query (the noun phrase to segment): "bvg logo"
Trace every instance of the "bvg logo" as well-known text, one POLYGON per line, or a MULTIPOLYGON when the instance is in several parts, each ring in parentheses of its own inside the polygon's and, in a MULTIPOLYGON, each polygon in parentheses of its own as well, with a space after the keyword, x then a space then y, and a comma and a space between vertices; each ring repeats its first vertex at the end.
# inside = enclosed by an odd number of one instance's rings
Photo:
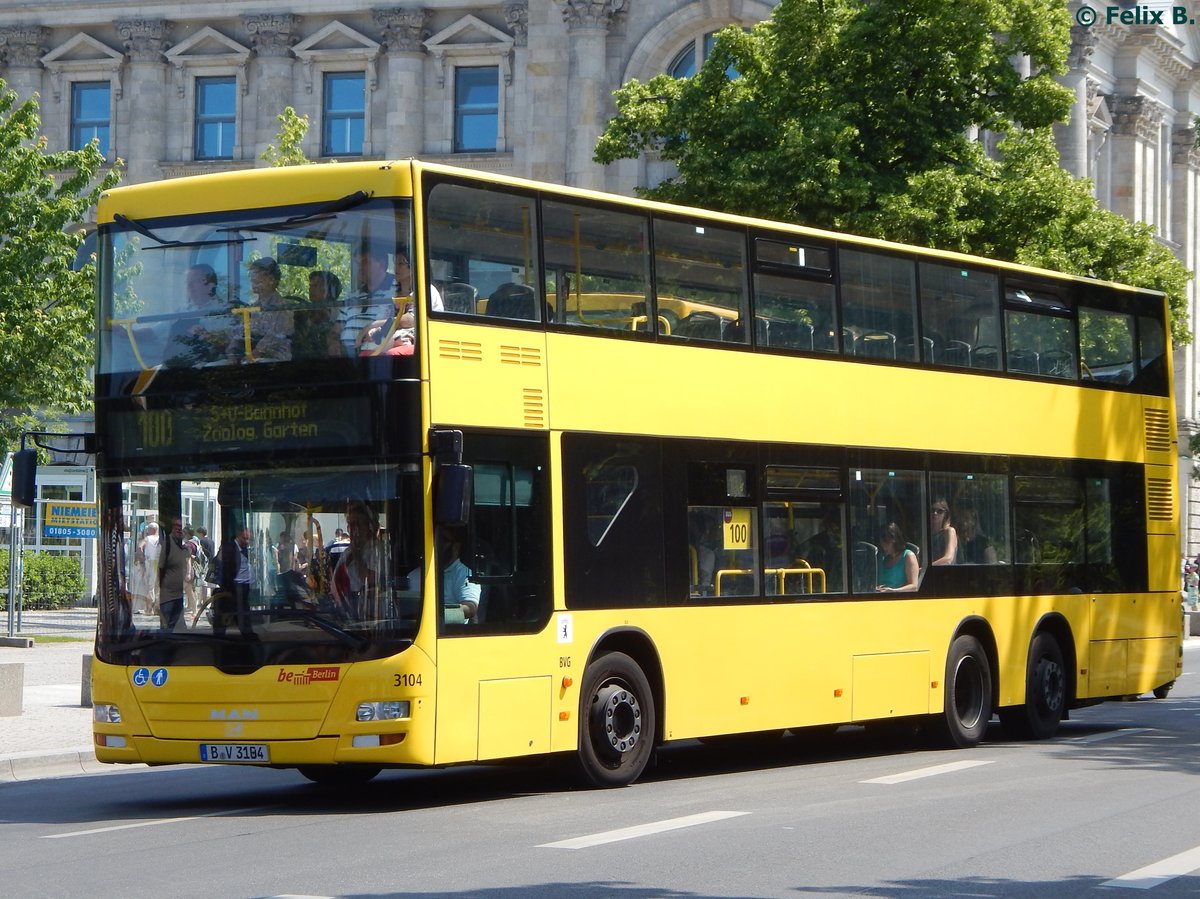
POLYGON ((281 668, 278 675, 278 682, 284 682, 296 685, 306 685, 311 683, 328 682, 335 682, 339 680, 341 670, 335 666, 329 666, 315 667, 311 666, 305 670, 297 672, 287 671, 281 668))

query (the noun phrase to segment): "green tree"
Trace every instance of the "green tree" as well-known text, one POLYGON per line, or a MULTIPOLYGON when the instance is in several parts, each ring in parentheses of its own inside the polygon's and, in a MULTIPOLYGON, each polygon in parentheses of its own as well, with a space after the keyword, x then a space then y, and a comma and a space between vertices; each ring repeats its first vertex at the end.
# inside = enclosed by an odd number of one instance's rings
POLYGON ((615 93, 619 115, 610 121, 597 146, 595 160, 607 163, 652 149, 676 165, 679 175, 644 193, 651 197, 1017 261, 1165 290, 1171 300, 1175 341, 1188 342, 1185 289, 1190 273, 1154 240, 1152 230, 1105 211, 1091 198, 1089 182, 1075 180, 1059 166, 1050 127, 1068 117, 1073 96, 1054 79, 1064 71, 1071 23, 1065 5, 1044 0, 879 0, 781 0, 771 18, 747 32, 733 27, 722 30, 708 59, 691 79, 660 75, 644 83, 630 81, 615 93), (974 135, 986 130, 1000 137, 1000 157, 990 158, 974 135), (1032 75, 1024 77, 1012 62, 1023 57, 1032 75))
POLYGON ((76 256, 85 236, 78 226, 86 221, 101 192, 118 183, 120 163, 104 173, 104 158, 94 142, 80 150, 47 152, 36 97, 23 102, 0 79, 0 284, 0 448, 15 448, 22 430, 37 428, 58 415, 82 412, 93 393, 88 371, 93 363, 95 265, 91 259, 76 268, 76 256))
POLYGON ((273 144, 269 145, 261 155, 262 159, 273 167, 311 164, 312 160, 307 157, 303 150, 302 143, 310 124, 308 115, 299 116, 293 107, 288 106, 276 117, 281 126, 277 136, 278 148, 273 144))

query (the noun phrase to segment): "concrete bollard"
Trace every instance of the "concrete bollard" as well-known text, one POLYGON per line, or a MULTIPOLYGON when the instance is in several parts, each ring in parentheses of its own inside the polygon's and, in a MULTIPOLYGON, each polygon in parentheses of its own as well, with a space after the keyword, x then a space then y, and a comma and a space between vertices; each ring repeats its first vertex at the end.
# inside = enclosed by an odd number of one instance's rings
POLYGON ((81 699, 80 703, 81 707, 93 707, 91 681, 93 656, 85 653, 82 657, 81 688, 81 699))
POLYGON ((0 717, 21 716, 23 709, 24 663, 5 663, 0 665, 0 717))
POLYGON ((1185 630, 1189 636, 1200 636, 1200 610, 1194 610, 1186 615, 1188 626, 1185 630))

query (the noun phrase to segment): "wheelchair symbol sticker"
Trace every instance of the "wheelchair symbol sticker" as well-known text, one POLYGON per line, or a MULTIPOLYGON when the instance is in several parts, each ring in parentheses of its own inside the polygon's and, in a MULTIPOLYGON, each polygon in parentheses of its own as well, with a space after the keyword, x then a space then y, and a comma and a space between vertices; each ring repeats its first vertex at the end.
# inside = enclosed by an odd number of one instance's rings
POLYGON ((159 687, 163 686, 167 680, 168 676, 168 671, 164 668, 157 668, 151 676, 151 681, 155 687, 159 687))
POLYGON ((132 679, 134 685, 140 687, 145 685, 150 679, 150 673, 148 668, 143 667, 137 669, 133 674, 132 679))

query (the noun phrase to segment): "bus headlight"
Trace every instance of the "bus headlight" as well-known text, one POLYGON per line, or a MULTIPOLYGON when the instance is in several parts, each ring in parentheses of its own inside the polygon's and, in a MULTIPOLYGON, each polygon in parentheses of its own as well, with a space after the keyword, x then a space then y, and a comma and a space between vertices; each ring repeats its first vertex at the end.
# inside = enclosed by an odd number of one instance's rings
POLYGON ((410 701, 391 701, 364 702, 357 705, 356 720, 362 722, 406 719, 410 717, 410 701))
POLYGON ((121 715, 118 706, 109 704, 95 704, 93 707, 93 718, 95 723, 112 724, 121 724, 121 715))

